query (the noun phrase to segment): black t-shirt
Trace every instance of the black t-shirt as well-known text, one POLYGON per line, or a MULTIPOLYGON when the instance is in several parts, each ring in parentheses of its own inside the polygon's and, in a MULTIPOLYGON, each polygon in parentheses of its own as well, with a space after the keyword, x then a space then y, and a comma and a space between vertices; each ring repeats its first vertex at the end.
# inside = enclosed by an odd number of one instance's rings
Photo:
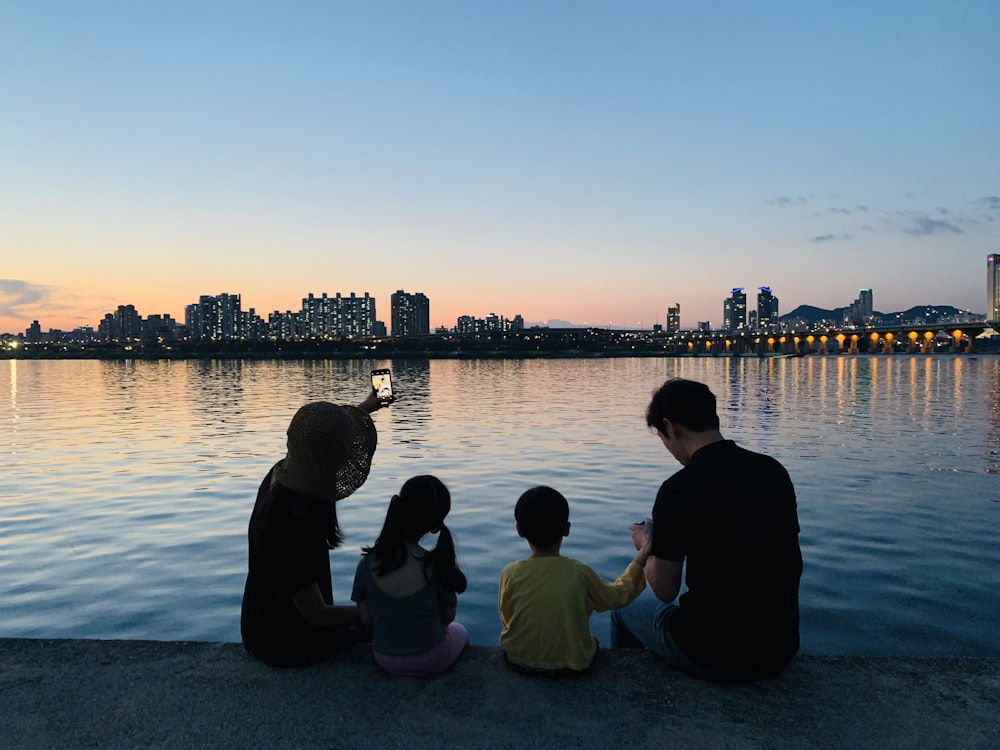
POLYGON ((679 599, 680 608, 670 619, 670 634, 686 656, 709 669, 734 678, 768 677, 780 671, 798 650, 798 589, 802 568, 795 492, 787 471, 775 459, 743 449, 728 439, 704 446, 695 453, 688 465, 664 482, 657 495, 652 515, 654 522, 651 554, 666 560, 686 561, 686 591, 679 599))
POLYGON ((244 644, 252 654, 266 663, 283 666, 308 664, 322 659, 335 649, 337 632, 333 629, 313 627, 302 617, 292 599, 292 594, 316 582, 327 605, 333 603, 329 553, 335 511, 328 502, 296 493, 279 484, 272 485, 272 470, 261 484, 249 525, 248 537, 249 545, 248 572, 242 604, 241 631, 244 644))

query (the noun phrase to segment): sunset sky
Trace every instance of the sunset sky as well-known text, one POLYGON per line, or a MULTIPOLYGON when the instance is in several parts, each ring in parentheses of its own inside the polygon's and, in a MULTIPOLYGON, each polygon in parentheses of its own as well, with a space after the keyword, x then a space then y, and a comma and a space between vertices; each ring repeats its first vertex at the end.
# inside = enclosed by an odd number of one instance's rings
POLYGON ((390 321, 389 297, 397 288, 429 296, 432 326, 453 326, 458 315, 522 315, 528 323, 556 320, 622 327, 663 323, 668 304, 680 303, 682 326, 721 322, 723 301, 732 287, 771 286, 784 313, 803 303, 829 308, 848 305, 863 286, 873 288, 875 309, 886 313, 919 304, 949 304, 985 313, 986 254, 1000 251, 1000 4, 995 0, 652 2, 563 1, 277 2, 0 0, 0 332, 21 332, 36 318, 44 329, 93 325, 121 303, 183 320, 183 307, 203 294, 236 293, 260 314, 298 308, 307 293, 372 293, 380 320, 390 321))

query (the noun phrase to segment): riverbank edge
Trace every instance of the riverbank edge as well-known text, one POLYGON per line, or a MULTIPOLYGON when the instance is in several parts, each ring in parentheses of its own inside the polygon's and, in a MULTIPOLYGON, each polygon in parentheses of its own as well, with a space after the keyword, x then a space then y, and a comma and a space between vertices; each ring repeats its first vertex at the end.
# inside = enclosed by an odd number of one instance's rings
POLYGON ((83 355, 67 354, 15 356, 0 352, 0 361, 92 361, 125 362, 194 361, 198 362, 231 361, 247 362, 288 361, 318 362, 327 361, 462 360, 472 361, 533 360, 659 359, 779 359, 820 357, 833 358, 872 358, 885 359, 910 357, 925 358, 955 358, 974 359, 978 357, 998 357, 1000 350, 978 349, 972 352, 944 352, 914 353, 910 352, 878 353, 861 352, 799 353, 675 353, 658 351, 564 352, 448 352, 402 351, 379 354, 315 354, 300 352, 278 353, 243 353, 239 354, 220 352, 197 354, 136 353, 105 355, 83 355))
POLYGON ((719 684, 698 681, 672 670, 658 657, 647 652, 602 650, 588 674, 554 678, 526 676, 509 671, 498 648, 473 645, 447 674, 426 678, 395 678, 377 669, 367 646, 356 646, 321 664, 293 671, 270 668, 249 658, 238 643, 16 639, 0 639, 0 746, 24 748, 214 747, 437 748, 606 748, 626 746, 705 748, 996 748, 1000 743, 1000 714, 995 707, 1000 688, 1000 659, 825 656, 799 656, 779 678, 761 683, 719 684))
MULTIPOLYGON (((235 352, 213 351, 198 353, 145 352, 138 350, 125 353, 66 352, 12 353, 0 351, 0 360, 23 361, 73 360, 116 361, 206 361, 221 360, 244 361, 326 361, 413 360, 527 360, 550 359, 709 358, 782 358, 812 355, 772 353, 759 354, 705 353, 697 354, 634 350, 602 351, 578 351, 574 350, 539 352, 529 350, 479 351, 447 350, 443 351, 411 350, 353 353, 294 351, 235 352)), ((951 353, 933 353, 942 356, 957 356, 951 353)), ((870 356, 842 354, 836 356, 870 356)))

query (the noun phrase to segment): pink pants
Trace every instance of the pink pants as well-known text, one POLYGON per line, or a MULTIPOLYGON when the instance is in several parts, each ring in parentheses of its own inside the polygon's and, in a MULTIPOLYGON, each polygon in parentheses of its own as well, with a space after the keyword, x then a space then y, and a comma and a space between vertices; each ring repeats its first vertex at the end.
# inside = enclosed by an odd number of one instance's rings
POLYGON ((447 626, 445 636, 442 642, 430 650, 416 654, 398 655, 387 655, 374 651, 375 662, 384 670, 394 675, 421 676, 443 672, 451 666, 469 643, 469 636, 465 627, 459 623, 453 622, 447 626))

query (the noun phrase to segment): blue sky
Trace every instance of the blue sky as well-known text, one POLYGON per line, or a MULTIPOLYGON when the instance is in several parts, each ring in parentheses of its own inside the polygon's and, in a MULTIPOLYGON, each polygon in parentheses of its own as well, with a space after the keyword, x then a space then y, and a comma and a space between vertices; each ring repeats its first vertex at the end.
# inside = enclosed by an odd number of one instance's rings
POLYGON ((684 326, 719 320, 729 288, 771 286, 786 313, 799 304, 843 307, 869 286, 882 312, 930 302, 985 311, 985 255, 1000 250, 1000 63, 1000 3, 994 2, 521 2, 37 2, 0 2, 0 257, 0 330, 18 331, 37 318, 44 328, 92 324, 120 303, 182 318, 184 306, 202 294, 237 293, 260 313, 297 308, 306 293, 372 293, 385 320, 390 294, 398 288, 428 294, 433 325, 454 325, 457 315, 522 314, 526 320, 645 326, 664 321, 666 306, 680 302, 684 326))

